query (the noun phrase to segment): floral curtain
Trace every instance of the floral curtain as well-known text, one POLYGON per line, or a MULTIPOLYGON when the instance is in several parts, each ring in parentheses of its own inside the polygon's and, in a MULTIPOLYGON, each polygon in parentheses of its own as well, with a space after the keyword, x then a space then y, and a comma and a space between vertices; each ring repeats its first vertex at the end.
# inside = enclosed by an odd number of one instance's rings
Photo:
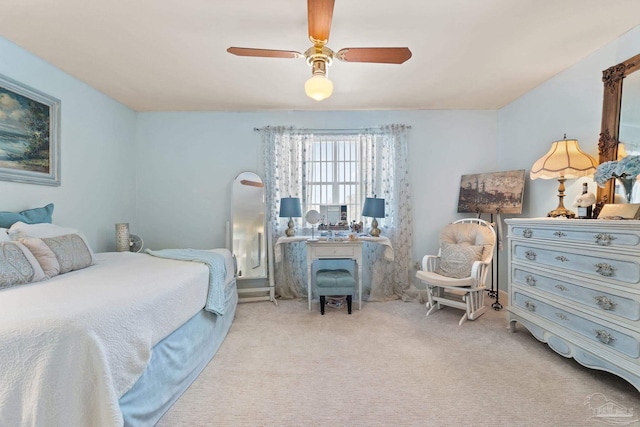
MULTIPOLYGON (((288 127, 267 127, 259 129, 262 139, 264 165, 267 224, 273 238, 273 245, 287 228, 286 222, 279 217, 279 202, 282 197, 300 197, 302 201, 306 200, 306 170, 305 153, 310 150, 314 137, 330 134, 337 138, 355 138, 359 142, 362 155, 362 193, 367 197, 377 196, 385 199, 385 219, 377 219, 383 235, 389 238, 394 250, 393 262, 384 258, 384 245, 366 241, 363 245, 363 300, 384 300, 400 298, 409 289, 412 253, 412 218, 408 166, 408 145, 407 136, 409 127, 404 125, 390 125, 372 129, 333 131, 295 129, 288 127)), ((306 252, 304 241, 282 245, 275 249, 283 252, 280 262, 274 263, 275 269, 276 293, 283 298, 307 297, 306 252)), ((296 229, 301 229, 304 224, 304 218, 294 219, 296 229)), ((306 210, 303 201, 303 215, 306 210)))

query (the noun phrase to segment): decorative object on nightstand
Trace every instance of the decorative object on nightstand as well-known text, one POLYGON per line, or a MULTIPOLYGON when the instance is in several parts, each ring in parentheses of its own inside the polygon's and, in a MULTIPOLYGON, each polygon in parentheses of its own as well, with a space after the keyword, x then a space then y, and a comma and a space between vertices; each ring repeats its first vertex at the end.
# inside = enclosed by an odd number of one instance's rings
POLYGON ((115 225, 116 233, 116 251, 119 252, 129 251, 130 247, 130 240, 129 223, 119 223, 115 225))
POLYGON ((144 245, 143 239, 139 236, 134 234, 131 234, 129 230, 129 223, 119 223, 115 225, 116 229, 116 252, 126 252, 128 251, 137 253, 141 251, 144 245))
POLYGON ((598 164, 596 160, 582 151, 579 146, 577 140, 574 139, 566 140, 566 133, 563 140, 553 142, 549 151, 541 158, 536 161, 532 167, 530 173, 530 178, 533 180, 540 178, 545 179, 552 179, 556 178, 559 182, 558 193, 559 202, 557 208, 548 213, 548 217, 556 217, 563 216, 569 218, 575 218, 575 213, 570 210, 565 208, 563 201, 565 188, 564 182, 568 179, 572 179, 592 175, 596 170, 598 164))
POLYGON ((294 224, 292 218, 295 217, 297 218, 302 217, 300 201, 300 198, 292 197, 285 198, 281 198, 280 205, 279 217, 284 218, 289 217, 288 228, 285 233, 289 237, 295 236, 294 224))
POLYGON ((366 198, 363 206, 362 216, 369 217, 373 217, 372 226, 369 234, 374 237, 378 237, 380 234, 380 230, 378 229, 378 225, 377 218, 384 218, 385 214, 385 200, 381 198, 377 198, 374 194, 374 198, 366 198))

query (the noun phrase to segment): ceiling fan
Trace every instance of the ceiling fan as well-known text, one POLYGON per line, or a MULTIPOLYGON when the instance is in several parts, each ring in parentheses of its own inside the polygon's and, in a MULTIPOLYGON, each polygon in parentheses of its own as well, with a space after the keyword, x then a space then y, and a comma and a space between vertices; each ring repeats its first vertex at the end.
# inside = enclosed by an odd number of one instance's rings
POLYGON ((335 0, 307 0, 308 12, 308 28, 309 38, 313 45, 302 54, 296 51, 232 47, 227 48, 227 52, 240 56, 245 56, 279 58, 305 58, 307 62, 312 68, 312 77, 305 82, 305 91, 308 96, 318 101, 328 98, 332 94, 333 84, 327 77, 327 71, 334 58, 347 62, 358 62, 400 64, 411 58, 412 54, 408 47, 343 48, 336 53, 326 46, 329 36, 335 0))

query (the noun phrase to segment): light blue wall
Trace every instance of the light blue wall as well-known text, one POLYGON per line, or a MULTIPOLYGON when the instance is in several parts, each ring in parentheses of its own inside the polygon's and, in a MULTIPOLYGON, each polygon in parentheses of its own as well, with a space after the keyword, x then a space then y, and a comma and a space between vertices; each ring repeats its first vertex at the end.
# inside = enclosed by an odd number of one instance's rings
MULTIPOLYGON (((230 185, 238 173, 245 170, 262 171, 262 162, 259 137, 253 128, 271 125, 287 125, 310 128, 358 128, 393 123, 410 124, 410 168, 413 198, 415 262, 424 254, 435 251, 437 234, 441 226, 455 217, 460 174, 528 168, 548 149, 550 143, 564 135, 578 139, 584 150, 596 157, 602 101, 601 71, 638 53, 640 44, 640 28, 636 28, 498 111, 442 111, 260 112, 136 113, 4 39, 0 39, 0 73, 62 100, 62 187, 51 187, 0 181, 0 210, 19 210, 55 202, 54 222, 77 227, 86 233, 95 250, 114 250, 114 223, 131 222, 133 232, 144 237, 148 247, 219 247, 225 245, 225 226, 230 217, 230 185)), ((543 216, 557 204, 555 181, 527 181, 523 216, 543 216)), ((582 181, 568 182, 566 199, 568 206, 579 191, 582 181)))
POLYGON ((337 129, 370 127, 393 123, 403 123, 411 126, 409 137, 410 169, 413 198, 414 230, 414 261, 436 250, 439 230, 456 215, 461 174, 496 171, 497 111, 369 111, 347 112, 297 112, 271 112, 139 113, 136 155, 138 160, 137 205, 139 228, 148 246, 153 248, 178 247, 211 248, 225 245, 225 224, 230 218, 231 185, 237 174, 245 170, 260 172, 262 168, 261 140, 253 128, 271 125, 337 129))
MULTIPOLYGON (((547 152, 552 142, 562 138, 566 132, 567 137, 577 139, 582 150, 598 159, 598 144, 601 122, 603 92, 602 71, 640 53, 640 26, 636 28, 557 75, 498 111, 498 138, 499 168, 526 169, 528 174, 533 163, 547 152)), ((527 179, 523 217, 543 217, 558 204, 557 192, 558 180, 532 180, 527 179)), ((583 182, 587 182, 591 192, 597 192, 596 185, 591 178, 566 181, 565 207, 575 210, 574 200, 581 191, 583 182)), ((500 276, 501 287, 506 288, 506 251, 500 254, 505 260, 500 276)))
POLYGON ((97 251, 115 250, 114 226, 116 222, 135 222, 135 180, 136 168, 134 145, 136 113, 99 92, 4 39, 0 38, 0 73, 15 80, 61 100, 61 186, 56 187, 0 181, 0 210, 14 211, 43 206, 52 201, 55 205, 53 219, 55 223, 80 229, 87 237, 92 248, 97 251))

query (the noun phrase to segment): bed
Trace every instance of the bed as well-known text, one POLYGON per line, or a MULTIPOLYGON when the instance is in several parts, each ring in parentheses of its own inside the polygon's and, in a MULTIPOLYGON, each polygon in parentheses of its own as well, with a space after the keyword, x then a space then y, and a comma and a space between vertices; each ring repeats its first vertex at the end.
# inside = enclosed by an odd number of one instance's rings
MULTIPOLYGON (((208 264, 128 252, 92 253, 91 265, 38 281, 0 289, 0 426, 153 426, 211 360, 227 333, 234 318, 237 301, 234 262, 228 249, 204 251, 222 262, 223 273, 214 278, 208 264), (213 285, 221 298, 213 311, 209 307, 213 285)), ((12 244, 4 242, 1 247, 9 248, 12 244)))

